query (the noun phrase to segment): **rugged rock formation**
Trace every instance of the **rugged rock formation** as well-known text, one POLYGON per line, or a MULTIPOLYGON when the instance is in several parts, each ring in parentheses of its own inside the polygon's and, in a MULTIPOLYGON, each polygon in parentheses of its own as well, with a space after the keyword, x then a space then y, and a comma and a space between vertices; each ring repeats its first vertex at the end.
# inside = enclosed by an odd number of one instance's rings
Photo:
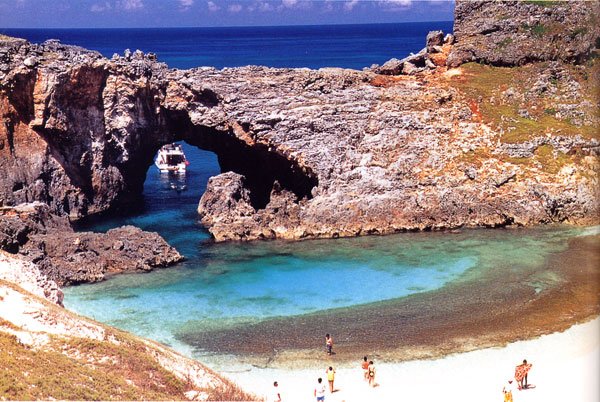
MULTIPOLYGON (((598 62, 595 58, 583 65, 535 63, 509 69, 468 64, 449 71, 444 65, 452 40, 439 47, 439 34, 432 34, 425 48, 432 65, 411 75, 381 75, 372 71, 287 69, 257 67, 174 70, 139 52, 108 60, 95 53, 49 41, 40 45, 6 39, 0 46, 0 166, 5 175, 0 179, 0 197, 6 206, 37 199, 50 205, 54 211, 76 217, 128 206, 139 198, 147 169, 160 145, 180 139, 217 154, 223 175, 213 178, 198 208, 202 219, 217 240, 235 239, 331 237, 413 230, 558 222, 589 223, 598 221, 598 96, 598 62)), ((466 49, 469 18, 458 16, 456 28, 459 49, 466 49)), ((575 1, 568 15, 590 15, 590 5, 575 1)), ((496 7, 509 15, 530 6, 504 2, 496 7)), ((518 41, 531 46, 537 30, 520 31, 518 41)), ((556 9, 566 16, 564 8, 531 6, 532 12, 539 10, 553 18, 556 9)), ((582 50, 595 46, 589 33, 578 33, 582 50)), ((587 51, 576 50, 573 59, 579 62, 587 51)), ((523 54, 538 54, 536 49, 521 48, 523 54)), ((525 56, 518 64, 539 59, 525 56)))
POLYGON ((196 361, 186 358, 159 344, 135 337, 129 334, 76 315, 54 304, 62 301, 62 293, 32 264, 0 251, 0 346, 2 362, 2 380, 0 384, 0 399, 7 400, 251 400, 258 400, 196 361), (50 283, 53 288, 48 293, 50 283))
POLYGON ((29 261, 34 262, 44 275, 61 285, 100 281, 108 274, 121 272, 148 271, 158 267, 164 267, 180 262, 184 258, 156 233, 145 232, 138 228, 127 226, 110 230, 106 233, 74 232, 65 216, 57 216, 51 213, 47 204, 36 203, 21 205, 13 208, 7 207, 0 209, 0 248, 19 255, 29 261))
POLYGON ((426 47, 416 54, 412 54, 401 60, 394 58, 388 61, 381 66, 372 66, 370 70, 378 74, 391 75, 414 75, 425 72, 429 72, 436 69, 436 67, 445 65, 454 40, 454 36, 450 34, 444 36, 442 31, 431 31, 426 38, 426 47))
POLYGON ((475 61, 500 66, 515 66, 533 62, 557 60, 580 63, 587 59, 600 40, 600 1, 497 1, 493 0, 479 1, 457 0, 455 8, 455 19, 454 32, 456 36, 456 44, 448 60, 448 66, 455 67, 466 62, 475 61))

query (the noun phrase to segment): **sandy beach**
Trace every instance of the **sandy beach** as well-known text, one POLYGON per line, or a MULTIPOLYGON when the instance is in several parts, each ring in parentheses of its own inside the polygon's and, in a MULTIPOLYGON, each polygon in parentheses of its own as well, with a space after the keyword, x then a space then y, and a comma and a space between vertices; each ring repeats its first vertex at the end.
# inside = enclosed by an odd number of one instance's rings
MULTIPOLYGON (((359 366, 361 356, 357 356, 356 368, 336 368, 335 393, 326 393, 325 401, 460 401, 464 402, 503 401, 502 387, 514 373, 514 367, 525 358, 534 365, 529 375, 530 389, 514 392, 514 402, 524 401, 528 402, 545 401, 594 402, 600 400, 600 317, 591 321, 575 325, 564 332, 545 335, 535 339, 512 343, 504 347, 484 349, 466 353, 452 355, 436 360, 418 360, 392 364, 388 363, 377 364, 377 386, 371 389, 363 380, 359 366)), ((283 401, 311 401, 317 377, 322 377, 326 381, 325 370, 329 360, 323 356, 323 370, 306 369, 296 370, 255 368, 245 372, 225 372, 226 375, 245 389, 260 395, 268 396, 273 388, 273 381, 277 380, 283 401)))

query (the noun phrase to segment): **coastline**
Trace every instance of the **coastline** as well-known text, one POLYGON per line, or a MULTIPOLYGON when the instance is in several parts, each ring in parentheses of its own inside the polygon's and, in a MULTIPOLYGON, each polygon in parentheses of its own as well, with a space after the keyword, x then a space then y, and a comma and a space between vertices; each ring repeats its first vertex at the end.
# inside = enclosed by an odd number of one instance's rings
POLYGON ((219 370, 223 367, 246 369, 250 367, 259 367, 283 369, 311 369, 327 363, 346 366, 354 364, 357 356, 367 354, 379 361, 398 362, 422 359, 437 359, 448 355, 492 347, 501 347, 511 343, 563 331, 575 324, 592 319, 600 314, 600 300, 598 293, 600 254, 600 234, 572 238, 567 249, 548 258, 540 273, 520 273, 511 278, 509 270, 492 270, 482 284, 456 282, 439 291, 412 295, 402 299, 351 308, 286 318, 276 318, 257 323, 219 330, 181 334, 179 340, 197 347, 199 352, 195 357, 210 364, 219 370), (321 336, 323 331, 334 333, 336 354, 323 363, 321 336), (551 284, 539 292, 532 284, 544 280, 551 284))
MULTIPOLYGON (((502 347, 488 348, 465 353, 453 354, 436 360, 419 360, 396 363, 376 363, 378 386, 370 389, 362 379, 362 373, 359 367, 361 355, 357 355, 352 367, 336 368, 335 393, 326 393, 326 401, 350 401, 367 400, 388 401, 407 400, 455 400, 479 402, 483 401, 502 400, 502 388, 505 382, 513 376, 515 366, 524 358, 534 364, 529 376, 530 389, 515 392, 514 400, 530 402, 540 401, 595 401, 600 399, 600 380, 597 374, 600 370, 600 317, 590 321, 575 325, 563 332, 554 333, 529 340, 514 342, 502 347)), ((320 368, 306 369, 253 368, 242 372, 224 371, 225 375, 244 389, 261 396, 271 391, 273 381, 278 381, 283 401, 301 401, 310 400, 317 376, 325 378, 325 370, 329 363, 323 361, 320 368)))

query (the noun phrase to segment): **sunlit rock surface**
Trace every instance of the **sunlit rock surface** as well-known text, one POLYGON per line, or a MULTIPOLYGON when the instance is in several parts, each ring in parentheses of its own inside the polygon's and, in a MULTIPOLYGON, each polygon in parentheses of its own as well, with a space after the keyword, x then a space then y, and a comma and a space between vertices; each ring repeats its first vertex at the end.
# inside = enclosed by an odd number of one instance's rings
MULTIPOLYGON (((573 58, 519 58, 512 69, 461 63, 471 60, 489 61, 486 54, 455 58, 458 50, 463 53, 480 37, 503 31, 469 32, 472 22, 464 11, 470 5, 460 1, 457 6, 456 37, 440 42, 440 33, 432 34, 426 48, 425 67, 404 62, 401 69, 378 74, 376 68, 363 71, 340 69, 278 69, 251 66, 243 68, 174 70, 156 61, 156 57, 137 52, 109 60, 96 53, 52 41, 37 45, 5 37, 0 43, 0 164, 0 202, 6 205, 35 201, 45 202, 55 211, 76 218, 100 212, 127 208, 139 199, 146 173, 159 146, 179 139, 217 154, 222 172, 235 172, 235 185, 226 183, 233 176, 214 177, 198 207, 202 221, 217 240, 239 239, 332 237, 471 226, 524 225, 555 222, 588 223, 598 222, 598 61, 589 55, 597 54, 595 37, 581 30, 573 58)), ((539 33, 532 28, 514 37, 520 52, 540 53, 528 40, 539 33)), ((479 5, 478 14, 487 6, 509 14, 526 6, 510 2, 479 5)), ((549 15, 565 10, 530 3, 526 8, 531 15, 549 15)), ((583 14, 581 22, 591 19, 589 5, 574 1, 571 14, 583 14)), ((507 24, 499 12, 485 16, 490 23, 507 24)))

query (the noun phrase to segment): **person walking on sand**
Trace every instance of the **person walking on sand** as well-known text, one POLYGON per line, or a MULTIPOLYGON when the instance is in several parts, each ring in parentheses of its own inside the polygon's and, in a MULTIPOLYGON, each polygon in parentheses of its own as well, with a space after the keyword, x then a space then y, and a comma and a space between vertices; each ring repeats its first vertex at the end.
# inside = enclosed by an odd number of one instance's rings
POLYGON ((513 395, 514 387, 513 380, 509 379, 507 384, 504 385, 503 390, 504 398, 504 402, 513 402, 513 395))
POLYGON ((375 379, 376 371, 375 366, 373 361, 369 361, 368 372, 368 382, 371 387, 374 387, 375 385, 375 379))
POLYGON ((278 382, 276 380, 273 384, 273 387, 272 392, 270 398, 267 399, 268 402, 280 402, 282 401, 278 386, 278 382))
POLYGON ((366 381, 370 380, 369 379, 369 374, 368 367, 369 369, 369 364, 367 356, 364 356, 363 358, 363 362, 361 363, 361 367, 363 371, 363 379, 366 381))
POLYGON ((330 393, 333 393, 334 391, 334 387, 335 371, 332 366, 328 366, 330 367, 326 370, 327 378, 328 380, 330 393))
POLYGON ((325 386, 322 381, 322 378, 318 378, 318 382, 314 390, 314 396, 316 397, 316 401, 324 401, 325 395, 325 386))
POLYGON ((328 355, 330 355, 332 354, 333 340, 332 336, 329 335, 331 334, 326 334, 325 339, 326 343, 326 347, 328 355))
POLYGON ((532 366, 532 364, 529 364, 526 359, 524 359, 522 364, 516 366, 515 371, 515 378, 518 384, 519 390, 528 388, 528 384, 527 379, 528 373, 532 366))

